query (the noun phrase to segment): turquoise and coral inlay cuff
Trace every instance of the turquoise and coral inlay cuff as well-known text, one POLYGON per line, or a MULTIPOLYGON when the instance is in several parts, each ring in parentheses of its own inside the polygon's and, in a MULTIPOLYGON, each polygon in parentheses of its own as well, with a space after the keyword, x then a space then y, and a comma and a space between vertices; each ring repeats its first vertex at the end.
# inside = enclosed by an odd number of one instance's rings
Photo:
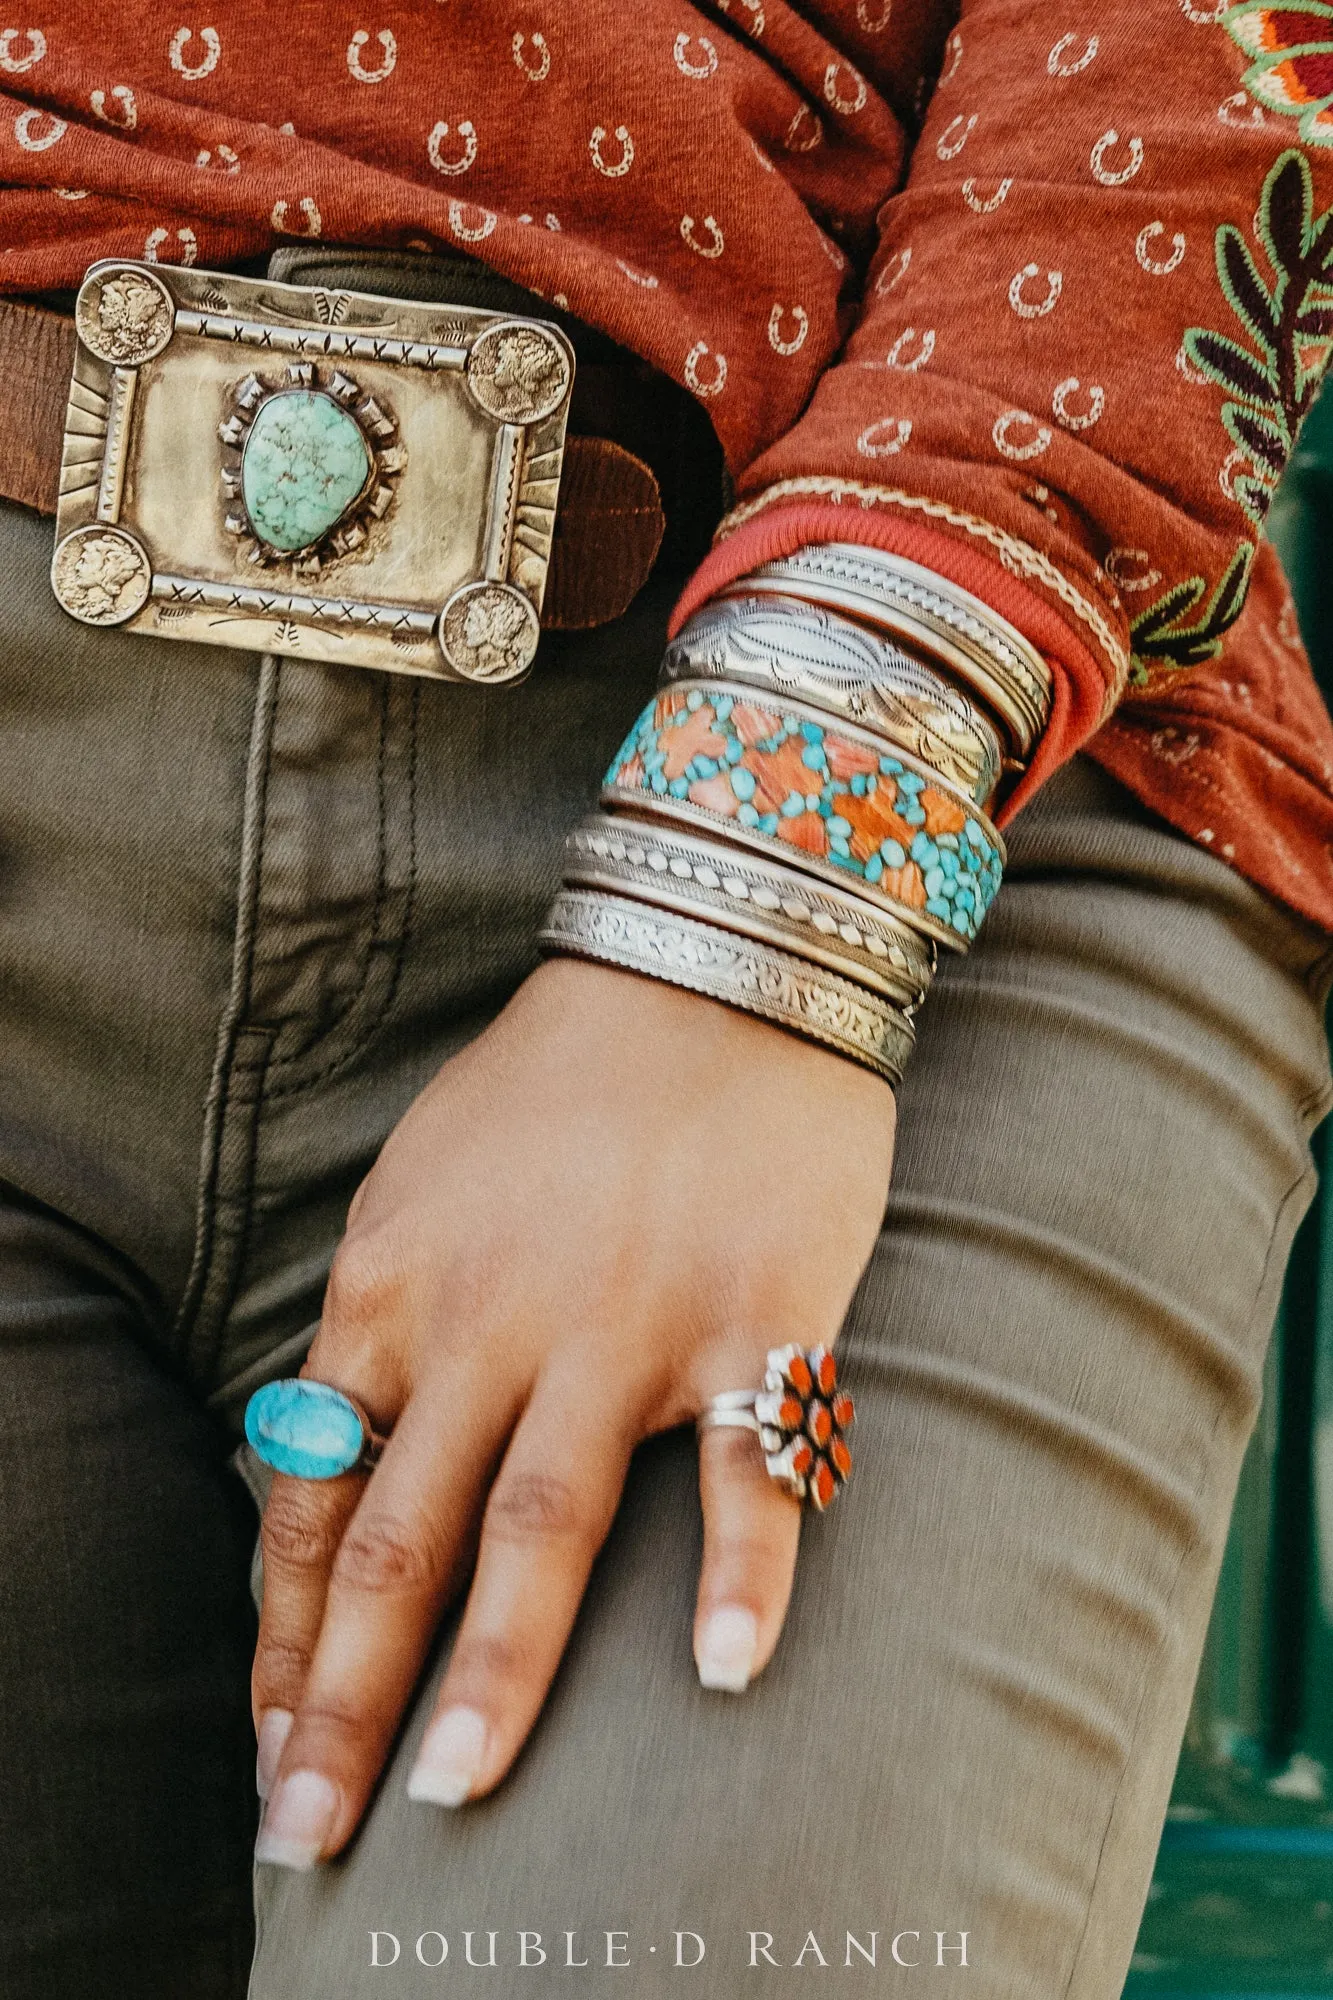
POLYGON ((706 688, 676 685, 663 690, 644 710, 605 778, 604 803, 726 827, 731 837, 751 846, 776 847, 788 863, 837 880, 903 913, 929 935, 959 950, 971 942, 998 888, 1005 856, 1001 837, 973 802, 903 753, 889 751, 871 733, 829 724, 804 704, 764 703, 750 691, 712 684, 706 688))

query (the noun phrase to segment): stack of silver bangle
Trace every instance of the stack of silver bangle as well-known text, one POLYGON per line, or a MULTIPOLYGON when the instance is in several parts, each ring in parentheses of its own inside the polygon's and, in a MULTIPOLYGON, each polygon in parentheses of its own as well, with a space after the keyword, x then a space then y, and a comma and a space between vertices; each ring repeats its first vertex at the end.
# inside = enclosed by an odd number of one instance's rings
POLYGON ((657 695, 610 769, 598 809, 568 837, 562 887, 541 934, 542 947, 650 974, 776 1021, 898 1082, 914 1042, 913 1018, 933 978, 939 949, 965 950, 997 886, 1005 849, 988 816, 999 792, 1025 765, 1050 713, 1051 676, 1036 649, 978 598, 918 565, 867 547, 833 544, 803 549, 753 572, 702 607, 666 649, 657 695))

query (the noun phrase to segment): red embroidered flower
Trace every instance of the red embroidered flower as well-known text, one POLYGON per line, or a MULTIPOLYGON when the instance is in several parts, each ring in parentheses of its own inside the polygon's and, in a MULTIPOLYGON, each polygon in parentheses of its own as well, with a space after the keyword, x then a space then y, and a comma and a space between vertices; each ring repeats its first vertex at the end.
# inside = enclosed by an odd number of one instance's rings
POLYGON ((1333 7, 1324 0, 1243 0, 1222 15, 1222 24, 1240 48, 1254 59, 1243 80, 1251 95, 1265 108, 1300 117, 1299 134, 1309 145, 1333 145, 1333 7))

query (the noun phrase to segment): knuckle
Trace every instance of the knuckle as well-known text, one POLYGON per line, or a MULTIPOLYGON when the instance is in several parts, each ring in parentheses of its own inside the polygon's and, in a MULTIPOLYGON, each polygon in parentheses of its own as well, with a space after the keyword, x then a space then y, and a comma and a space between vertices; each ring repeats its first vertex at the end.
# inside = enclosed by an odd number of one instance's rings
POLYGON ((310 1649, 298 1643, 266 1636, 261 1632, 255 1656, 252 1679, 256 1696, 261 1706, 280 1702, 291 1707, 308 1675, 311 1657, 310 1649))
POLYGON ((592 1532, 586 1501, 571 1483, 554 1475, 532 1472, 512 1472, 500 1475, 492 1492, 487 1511, 487 1531, 507 1539, 524 1540, 535 1538, 569 1537, 581 1538, 592 1532))
POLYGON ((528 1677, 531 1667, 531 1652, 512 1637, 497 1633, 460 1634, 451 1657, 450 1681, 489 1686, 523 1681, 528 1677))
POLYGON ((335 1255, 326 1288, 324 1303, 324 1321, 353 1336, 377 1327, 401 1312, 407 1292, 407 1273, 396 1247, 383 1231, 345 1235, 335 1255))
POLYGON ((286 1568, 301 1571, 317 1571, 327 1568, 334 1558, 339 1542, 340 1522, 323 1508, 313 1504, 298 1482, 275 1484, 261 1522, 261 1548, 266 1569, 286 1568))
POLYGON ((342 1540, 334 1567, 334 1581, 339 1585, 370 1594, 409 1592, 430 1586, 436 1581, 440 1568, 437 1552, 418 1524, 411 1524, 388 1517, 374 1517, 361 1522, 355 1520, 342 1540))

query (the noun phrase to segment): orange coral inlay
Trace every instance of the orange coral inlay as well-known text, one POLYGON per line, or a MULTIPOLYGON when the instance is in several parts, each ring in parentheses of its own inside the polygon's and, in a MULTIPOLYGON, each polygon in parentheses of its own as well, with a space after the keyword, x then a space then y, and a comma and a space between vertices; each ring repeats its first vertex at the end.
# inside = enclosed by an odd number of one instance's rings
POLYGON ((786 1430, 795 1430, 800 1428, 803 1420, 803 1403, 795 1397, 785 1397, 779 1408, 778 1418, 780 1427, 786 1430))
POLYGON ((793 1471, 799 1476, 806 1476, 814 1462, 814 1451, 809 1443, 803 1440, 794 1447, 791 1462, 793 1471))
POLYGON ((807 1420, 807 1427, 815 1442, 822 1447, 827 1444, 832 1435, 833 1429, 832 1417, 826 1404, 815 1402, 810 1408, 807 1420))
POLYGON ((844 1392, 840 1392, 835 1398, 832 1404, 832 1411, 835 1423, 841 1428, 845 1428, 851 1424, 854 1419, 855 1412, 853 1399, 844 1392))
POLYGON ((817 1504, 822 1508, 830 1503, 836 1492, 836 1482, 833 1474, 825 1461, 821 1460, 816 1465, 811 1484, 817 1504))
POLYGON ((836 1385, 836 1363, 832 1354, 826 1351, 820 1356, 818 1364, 818 1385, 822 1394, 829 1395, 836 1385))
POLYGON ((835 1470, 842 1479, 846 1480, 850 1473, 852 1462, 850 1451, 842 1438, 834 1438, 829 1450, 829 1457, 835 1470))
POLYGON ((807 1396, 813 1388, 813 1379, 808 1364, 803 1356, 797 1354, 785 1367, 786 1378, 798 1395, 807 1396))

